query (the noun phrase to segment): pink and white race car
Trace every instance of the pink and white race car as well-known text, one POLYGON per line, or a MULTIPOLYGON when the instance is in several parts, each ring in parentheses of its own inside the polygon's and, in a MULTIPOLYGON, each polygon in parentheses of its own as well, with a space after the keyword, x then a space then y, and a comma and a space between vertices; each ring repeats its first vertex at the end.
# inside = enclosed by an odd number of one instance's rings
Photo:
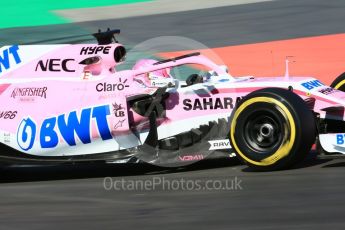
POLYGON ((108 31, 95 34, 99 44, 5 46, 0 49, 0 158, 1 164, 62 163, 85 161, 101 161, 117 163, 145 161, 156 164, 169 165, 195 161, 210 157, 220 151, 226 156, 236 156, 250 166, 260 170, 276 170, 290 167, 309 153, 315 142, 322 154, 335 155, 345 153, 345 133, 344 119, 345 93, 325 85, 318 80, 310 77, 292 77, 288 76, 257 78, 250 76, 232 77, 223 66, 219 66, 199 53, 194 53, 162 61, 139 60, 132 70, 116 71, 117 65, 124 61, 126 50, 121 44, 112 41, 113 34, 119 31, 108 31), (210 71, 203 76, 195 73, 183 81, 174 78, 171 73, 173 69, 183 65, 201 65, 210 71))

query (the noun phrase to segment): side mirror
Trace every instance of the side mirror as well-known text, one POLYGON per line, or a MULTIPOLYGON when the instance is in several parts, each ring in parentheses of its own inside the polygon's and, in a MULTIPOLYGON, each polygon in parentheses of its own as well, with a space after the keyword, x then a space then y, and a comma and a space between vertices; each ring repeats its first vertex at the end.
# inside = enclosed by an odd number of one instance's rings
POLYGON ((90 57, 85 59, 80 62, 79 63, 79 64, 84 65, 84 71, 82 72, 86 73, 87 72, 97 76, 98 75, 102 72, 102 58, 98 56, 94 56, 96 57, 90 57))

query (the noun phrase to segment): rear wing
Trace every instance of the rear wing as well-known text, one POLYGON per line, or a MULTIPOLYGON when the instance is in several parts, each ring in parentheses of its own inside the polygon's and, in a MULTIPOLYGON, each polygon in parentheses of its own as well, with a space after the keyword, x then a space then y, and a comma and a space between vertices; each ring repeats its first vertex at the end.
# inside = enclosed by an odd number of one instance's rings
POLYGON ((120 30, 118 29, 110 30, 110 28, 108 28, 107 31, 101 32, 101 30, 98 31, 98 33, 94 33, 93 36, 97 39, 98 43, 98 45, 107 45, 113 43, 118 43, 115 36, 116 35, 120 34, 120 30))

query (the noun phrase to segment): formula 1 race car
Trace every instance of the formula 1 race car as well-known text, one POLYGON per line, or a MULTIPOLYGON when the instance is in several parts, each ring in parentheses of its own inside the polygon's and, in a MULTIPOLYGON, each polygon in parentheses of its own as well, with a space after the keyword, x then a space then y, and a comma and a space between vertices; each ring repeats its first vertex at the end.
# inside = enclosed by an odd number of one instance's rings
POLYGON ((313 144, 317 143, 318 149, 326 154, 345 153, 345 134, 344 117, 345 93, 325 85, 318 80, 310 77, 289 77, 291 76, 256 78, 250 76, 232 77, 223 66, 219 66, 199 53, 194 53, 160 61, 149 59, 139 60, 131 70, 117 71, 117 66, 124 61, 126 50, 121 44, 114 42, 113 35, 120 31, 108 31, 95 34, 99 44, 4 46, 0 50, 0 163, 5 164, 34 163, 60 163, 86 161, 100 161, 120 163, 144 161, 155 164, 165 165, 201 160, 220 150, 231 156, 235 155, 248 165, 259 170, 276 170, 290 167, 309 153, 313 144), (183 80, 179 80, 171 74, 172 70, 183 65, 201 65, 209 70, 205 75, 193 74, 183 80))

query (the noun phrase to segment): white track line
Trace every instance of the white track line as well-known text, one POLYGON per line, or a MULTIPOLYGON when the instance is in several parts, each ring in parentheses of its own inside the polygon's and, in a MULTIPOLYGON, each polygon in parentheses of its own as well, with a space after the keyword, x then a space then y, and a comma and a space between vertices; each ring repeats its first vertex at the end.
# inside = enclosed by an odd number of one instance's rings
POLYGON ((154 1, 112 6, 91 8, 87 8, 55 11, 55 13, 59 15, 69 19, 74 22, 92 21, 99 20, 115 19, 132 17, 161 14, 186 11, 220 7, 227 6, 240 5, 254 3, 274 1, 274 0, 204 0, 154 0, 154 1))

